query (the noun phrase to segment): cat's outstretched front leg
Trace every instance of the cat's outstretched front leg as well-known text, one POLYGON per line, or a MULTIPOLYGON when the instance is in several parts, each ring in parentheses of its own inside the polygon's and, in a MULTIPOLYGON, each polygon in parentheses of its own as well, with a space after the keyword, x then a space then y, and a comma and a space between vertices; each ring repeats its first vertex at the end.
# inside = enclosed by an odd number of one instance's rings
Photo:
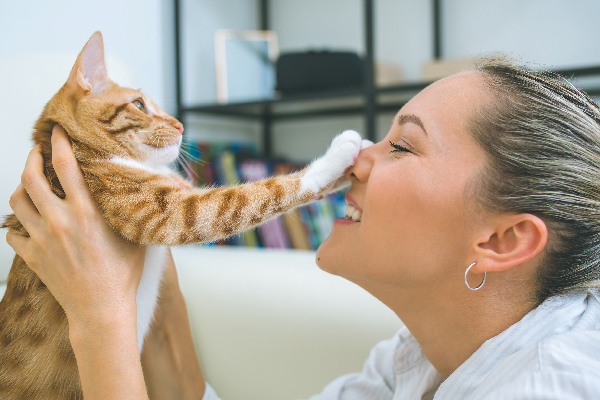
POLYGON ((106 218, 116 231, 125 237, 137 243, 150 244, 176 245, 214 241, 254 227, 276 216, 337 188, 336 185, 343 184, 344 171, 355 162, 362 145, 360 135, 353 131, 346 131, 335 138, 327 152, 298 173, 235 186, 207 189, 186 190, 164 175, 155 174, 143 169, 120 164, 105 165, 102 174, 98 174, 99 168, 88 169, 86 173, 91 190, 106 218))

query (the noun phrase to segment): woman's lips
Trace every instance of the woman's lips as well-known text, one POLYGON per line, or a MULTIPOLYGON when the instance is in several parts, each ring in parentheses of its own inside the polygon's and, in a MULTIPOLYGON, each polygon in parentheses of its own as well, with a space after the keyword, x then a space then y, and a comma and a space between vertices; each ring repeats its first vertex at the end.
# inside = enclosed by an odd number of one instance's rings
POLYGON ((358 210, 362 213, 363 211, 361 207, 359 206, 358 205, 351 195, 347 193, 345 196, 345 199, 346 203, 352 205, 358 210))

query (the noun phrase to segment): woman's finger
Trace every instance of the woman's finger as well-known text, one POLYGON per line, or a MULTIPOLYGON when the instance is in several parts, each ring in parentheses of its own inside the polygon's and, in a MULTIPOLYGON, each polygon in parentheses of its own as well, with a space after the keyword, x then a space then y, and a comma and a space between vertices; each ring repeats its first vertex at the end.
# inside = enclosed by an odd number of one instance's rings
POLYGON ((6 241, 13 249, 17 254, 27 262, 29 258, 28 256, 29 252, 28 250, 29 244, 30 239, 12 231, 8 231, 6 235, 6 241))
POLYGON ((9 201, 10 206, 21 223, 30 234, 33 228, 39 225, 41 217, 37 209, 21 183, 19 185, 11 197, 9 201))
POLYGON ((84 197, 88 200, 90 196, 88 187, 73 151, 70 140, 61 126, 57 125, 53 128, 52 135, 52 163, 59 180, 67 198, 78 199, 84 197))
POLYGON ((41 146, 37 144, 30 152, 26 161, 25 168, 21 176, 21 182, 28 195, 40 214, 44 214, 44 210, 48 208, 48 205, 58 198, 52 191, 49 183, 44 175, 43 158, 41 154, 41 146))

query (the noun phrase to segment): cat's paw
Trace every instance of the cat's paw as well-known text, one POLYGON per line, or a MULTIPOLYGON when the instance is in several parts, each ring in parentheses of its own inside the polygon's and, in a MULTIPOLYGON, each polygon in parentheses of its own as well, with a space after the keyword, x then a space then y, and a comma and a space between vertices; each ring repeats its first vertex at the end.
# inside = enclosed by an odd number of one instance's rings
POLYGON ((363 141, 360 135, 356 131, 352 130, 347 130, 337 135, 333 140, 331 144, 324 157, 332 156, 339 149, 345 146, 349 151, 350 147, 348 145, 353 145, 352 149, 355 153, 354 156, 357 156, 361 148, 362 142, 363 141))
POLYGON ((360 135, 356 132, 351 130, 347 130, 335 137, 332 142, 326 154, 311 163, 305 172, 301 179, 302 191, 309 190, 316 194, 321 194, 335 186, 336 190, 344 186, 339 186, 339 182, 344 180, 344 173, 346 169, 354 164, 357 158, 363 144, 360 135))
MULTIPOLYGON (((326 195, 340 190, 350 185, 351 183, 344 174, 339 178, 323 192, 314 199, 320 200, 326 195)), ((362 140, 361 150, 362 150, 374 144, 372 141, 364 139, 366 140, 362 140)), ((353 165, 356 161, 355 157, 353 165)))

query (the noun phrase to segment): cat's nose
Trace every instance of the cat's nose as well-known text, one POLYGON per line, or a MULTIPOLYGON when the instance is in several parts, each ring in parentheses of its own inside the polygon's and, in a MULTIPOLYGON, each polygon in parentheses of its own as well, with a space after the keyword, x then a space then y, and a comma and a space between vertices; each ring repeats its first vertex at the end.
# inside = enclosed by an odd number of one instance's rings
POLYGON ((178 130, 180 133, 181 134, 183 133, 184 129, 183 125, 179 122, 177 122, 173 125, 174 127, 174 128, 178 130))

